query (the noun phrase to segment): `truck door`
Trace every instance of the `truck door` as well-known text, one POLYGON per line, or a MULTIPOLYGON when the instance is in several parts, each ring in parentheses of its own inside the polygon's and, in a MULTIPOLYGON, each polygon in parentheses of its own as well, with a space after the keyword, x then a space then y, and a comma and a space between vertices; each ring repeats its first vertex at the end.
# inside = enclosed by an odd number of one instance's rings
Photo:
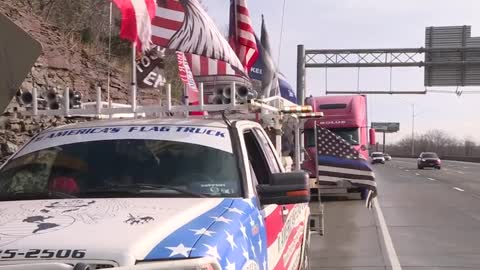
MULTIPOLYGON (((268 260, 268 269, 297 269, 298 261, 294 259, 295 255, 300 253, 302 238, 298 230, 304 231, 295 223, 292 213, 298 212, 298 205, 275 205, 264 205, 262 210, 264 216, 267 240, 268 260)), ((253 172, 259 184, 268 182, 272 173, 278 173, 284 171, 274 149, 267 136, 262 129, 256 128, 243 133, 249 154, 249 159, 253 168, 253 172)))

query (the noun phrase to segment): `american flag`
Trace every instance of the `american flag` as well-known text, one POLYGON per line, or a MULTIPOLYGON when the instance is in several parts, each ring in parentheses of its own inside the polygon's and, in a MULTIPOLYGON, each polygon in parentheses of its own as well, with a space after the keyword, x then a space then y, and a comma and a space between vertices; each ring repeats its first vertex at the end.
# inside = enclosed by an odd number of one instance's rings
POLYGON ((244 66, 237 56, 235 52, 217 28, 213 21, 201 6, 197 0, 157 0, 157 7, 155 15, 152 21, 152 42, 157 45, 186 53, 196 54, 207 58, 224 61, 241 72, 246 73, 244 66))
POLYGON ((188 62, 192 70, 193 76, 213 76, 224 75, 239 76, 244 77, 244 74, 236 69, 230 64, 224 61, 214 59, 199 55, 193 54, 185 54, 188 62))
POLYGON ((356 185, 366 187, 370 190, 367 199, 367 207, 371 207, 371 201, 376 195, 376 185, 374 173, 367 160, 356 150, 349 143, 326 128, 318 127, 317 132, 318 169, 319 180, 335 182, 340 179, 344 179, 356 185))
POLYGON ((258 56, 258 50, 253 28, 248 9, 246 0, 231 0, 230 7, 229 43, 234 50, 247 71, 249 71, 251 66, 254 64, 258 56))

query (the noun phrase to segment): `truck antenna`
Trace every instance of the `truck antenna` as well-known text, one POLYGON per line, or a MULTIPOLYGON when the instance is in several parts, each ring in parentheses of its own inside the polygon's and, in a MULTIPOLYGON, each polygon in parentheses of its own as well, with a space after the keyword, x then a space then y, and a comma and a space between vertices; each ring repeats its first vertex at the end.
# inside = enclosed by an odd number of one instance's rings
POLYGON ((226 110, 223 110, 222 113, 222 119, 228 127, 231 127, 231 122, 226 115, 226 110))

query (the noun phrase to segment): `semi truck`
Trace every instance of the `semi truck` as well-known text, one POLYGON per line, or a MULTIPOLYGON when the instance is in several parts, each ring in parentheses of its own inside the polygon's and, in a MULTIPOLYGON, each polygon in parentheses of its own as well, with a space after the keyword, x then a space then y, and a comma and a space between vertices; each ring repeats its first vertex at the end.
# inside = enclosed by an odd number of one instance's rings
MULTIPOLYGON (((316 184, 325 186, 321 191, 326 193, 329 187, 334 188, 345 182, 343 179, 324 179, 316 177, 318 173, 316 168, 317 156, 315 132, 316 127, 326 128, 349 143, 355 150, 357 150, 364 159, 368 160, 369 156, 369 145, 375 145, 375 130, 368 128, 367 109, 367 101, 365 95, 342 95, 338 96, 328 96, 310 97, 306 99, 305 104, 310 105, 315 112, 322 111, 324 116, 320 119, 306 120, 304 127, 304 135, 305 159, 302 165, 302 169, 309 173, 310 178, 315 178, 316 184)), ((343 188, 346 191, 356 190, 355 186, 343 188)), ((338 189, 333 192, 337 193, 338 189)))

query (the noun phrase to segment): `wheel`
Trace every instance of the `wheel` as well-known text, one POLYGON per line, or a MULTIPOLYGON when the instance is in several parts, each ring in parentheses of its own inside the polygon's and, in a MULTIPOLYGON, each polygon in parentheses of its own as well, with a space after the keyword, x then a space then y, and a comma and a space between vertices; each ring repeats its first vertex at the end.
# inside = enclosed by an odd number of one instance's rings
POLYGON ((439 169, 437 170, 440 170, 442 168, 439 166, 435 168, 439 169))
POLYGON ((419 165, 416 167, 421 170, 423 169, 423 167, 419 165))

